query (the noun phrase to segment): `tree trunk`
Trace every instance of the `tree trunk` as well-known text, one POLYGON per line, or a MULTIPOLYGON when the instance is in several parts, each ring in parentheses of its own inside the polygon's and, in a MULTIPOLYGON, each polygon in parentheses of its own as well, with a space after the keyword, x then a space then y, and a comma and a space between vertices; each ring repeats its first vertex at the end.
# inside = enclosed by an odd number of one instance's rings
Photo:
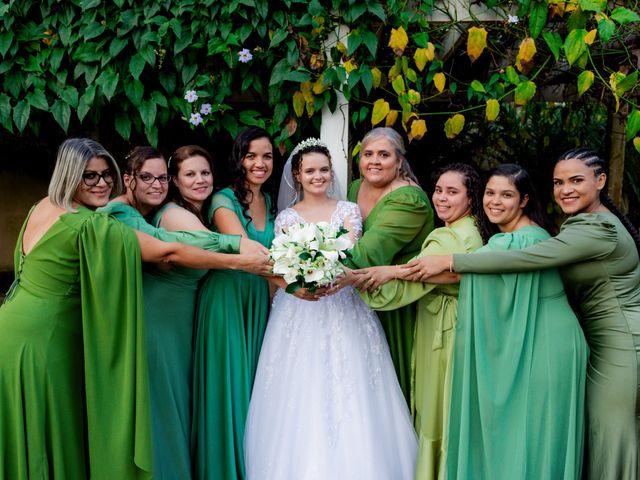
POLYGON ((608 184, 608 194, 617 205, 622 205, 622 190, 624 174, 625 144, 626 123, 627 115, 621 111, 615 112, 610 109, 609 114, 609 136, 608 141, 609 161, 608 184))

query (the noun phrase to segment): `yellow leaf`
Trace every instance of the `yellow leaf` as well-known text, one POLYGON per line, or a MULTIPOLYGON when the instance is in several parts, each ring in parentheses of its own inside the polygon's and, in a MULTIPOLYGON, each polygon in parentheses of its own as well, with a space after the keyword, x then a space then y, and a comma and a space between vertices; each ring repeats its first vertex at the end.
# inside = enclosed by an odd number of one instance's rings
POLYGON ((404 110, 402 113, 402 125, 405 131, 407 130, 408 125, 412 119, 416 119, 418 118, 416 113, 409 111, 405 112, 404 110))
POLYGON ((426 121, 422 119, 415 119, 411 124, 410 130, 408 133, 408 137, 410 142, 414 140, 420 140, 424 135, 427 131, 426 121))
POLYGON ((309 63, 311 69, 313 70, 317 70, 321 69, 324 65, 324 56, 321 54, 317 53, 313 53, 311 56, 309 63))
POLYGON ((381 122, 388 115, 390 111, 390 107, 388 102, 383 99, 379 99, 374 102, 373 106, 371 119, 372 123, 372 126, 374 126, 381 122))
POLYGON ((465 121, 465 117, 461 114, 456 114, 449 118, 445 123, 444 129, 448 139, 452 139, 456 137, 460 133, 464 127, 465 121))
POLYGON ((527 73, 531 69, 532 65, 532 60, 537 51, 534 39, 530 37, 526 37, 520 44, 519 48, 519 52, 516 58, 516 67, 519 71, 523 73, 527 73))
POLYGON ((344 67, 348 75, 351 71, 358 68, 358 66, 353 59, 349 59, 348 61, 344 63, 344 67))
POLYGON ((308 100, 306 103, 306 108, 308 116, 309 117, 311 118, 315 112, 315 105, 313 101, 309 102, 308 100))
POLYGON ((636 150, 640 153, 640 137, 635 137, 633 140, 633 144, 636 150))
POLYGON ((439 72, 435 74, 433 78, 433 82, 437 90, 441 93, 443 92, 445 87, 446 81, 445 75, 441 72, 439 72))
POLYGON ((313 102, 314 96, 312 92, 312 84, 309 80, 300 84, 300 90, 303 94, 305 101, 305 102, 309 103, 310 101, 313 102))
POLYGON ((427 60, 429 61, 433 61, 435 57, 435 47, 433 43, 429 42, 428 41, 427 48, 427 60))
POLYGON ((338 43, 337 41, 336 47, 341 54, 342 55, 346 55, 347 53, 347 48, 345 44, 343 42, 339 41, 338 43))
POLYGON ((498 117, 500 110, 500 105, 498 101, 494 99, 489 99, 486 105, 485 116, 488 122, 494 121, 498 117))
POLYGON ((324 83, 324 76, 322 73, 315 82, 314 82, 312 90, 314 94, 318 95, 324 92, 327 88, 327 87, 324 83))
POLYGON ((584 40, 587 45, 592 45, 595 40, 597 32, 597 29, 593 29, 589 31, 585 37, 584 40))
POLYGON ((392 29, 390 39, 388 45, 393 51, 395 55, 400 56, 402 55, 407 45, 409 40, 406 32, 402 26, 397 29, 392 29))
POLYGON ((305 104, 304 94, 300 91, 296 91, 293 96, 293 105, 295 114, 299 117, 303 116, 305 104))
POLYGON ((483 28, 471 27, 468 32, 467 49, 467 53, 473 63, 477 58, 479 58, 485 48, 487 44, 487 31, 483 28))
POLYGON ((584 70, 578 77, 578 93, 581 97, 592 85, 594 81, 594 72, 588 70, 584 70))
POLYGON ((376 67, 375 67, 371 69, 371 71, 373 78, 373 87, 377 89, 380 85, 382 77, 382 74, 380 70, 376 67))
POLYGON ((421 101, 421 96, 419 92, 413 89, 409 89, 407 93, 407 96, 410 104, 415 105, 420 103, 421 101))
POLYGON ((397 121, 398 115, 398 111, 396 110, 391 110, 388 114, 386 118, 385 126, 388 127, 392 127, 395 123, 397 121))
POLYGON ((423 71, 427 63, 431 61, 435 58, 435 48, 433 44, 429 41, 427 48, 417 48, 414 54, 414 61, 419 71, 423 71))

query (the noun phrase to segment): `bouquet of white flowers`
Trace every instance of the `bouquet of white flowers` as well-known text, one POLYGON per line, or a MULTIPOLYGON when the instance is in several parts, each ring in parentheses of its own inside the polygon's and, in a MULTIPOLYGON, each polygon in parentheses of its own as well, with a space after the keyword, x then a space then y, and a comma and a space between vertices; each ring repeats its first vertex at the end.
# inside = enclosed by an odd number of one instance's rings
POLYGON ((274 239, 270 252, 270 256, 274 263, 273 268, 274 274, 283 276, 288 285, 286 291, 291 294, 300 288, 306 288, 313 293, 318 287, 330 284, 344 271, 340 260, 347 257, 346 251, 353 245, 347 235, 348 231, 343 226, 338 229, 332 228, 327 222, 320 222, 316 224, 294 224, 290 226, 274 239))

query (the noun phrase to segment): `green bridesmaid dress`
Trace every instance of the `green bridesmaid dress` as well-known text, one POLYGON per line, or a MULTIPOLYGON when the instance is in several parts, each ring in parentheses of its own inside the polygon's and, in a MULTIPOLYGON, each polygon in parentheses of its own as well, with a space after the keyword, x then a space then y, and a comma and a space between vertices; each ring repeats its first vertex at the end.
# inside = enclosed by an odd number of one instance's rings
POLYGON ((22 250, 23 226, 15 251, 15 280, 0 311, 0 478, 15 480, 40 479, 151 479, 151 443, 148 388, 142 305, 142 283, 138 241, 129 229, 105 215, 80 207, 77 212, 62 214, 27 255, 22 250))
POLYGON ((505 271, 534 271, 542 268, 559 267, 566 287, 578 303, 580 320, 590 348, 587 376, 587 455, 588 477, 594 479, 640 479, 638 459, 638 438, 640 407, 638 393, 640 386, 640 266, 638 253, 634 240, 616 216, 608 212, 578 214, 566 220, 557 236, 521 251, 454 256, 455 271, 486 273, 505 271))
MULTIPOLYGON (((192 479, 192 468, 190 448, 192 416, 193 346, 194 324, 198 282, 209 270, 160 266, 153 264, 144 264, 143 268, 145 317, 151 401, 154 480, 192 479)), ((108 211, 124 224, 149 234, 163 241, 178 241, 212 251, 233 252, 239 248, 239 236, 229 236, 203 231, 176 232, 158 228, 164 212, 170 208, 182 208, 172 203, 167 204, 156 213, 150 225, 137 209, 121 202, 112 202, 102 209, 108 211)))
MULTIPOLYGON (((194 367, 194 409, 193 450, 195 454, 195 476, 201 480, 241 479, 245 477, 243 439, 250 397, 268 316, 269 304, 269 286, 267 281, 256 275, 236 270, 216 270, 209 273, 202 284, 198 301, 194 367)), ((214 195, 209 212, 210 219, 218 208, 225 208, 234 212, 241 221, 249 238, 269 247, 274 237, 274 219, 269 215, 263 231, 256 230, 254 223, 245 217, 232 189, 226 188, 214 195)), ((265 195, 267 212, 271 209, 271 199, 265 195)))
MULTIPOLYGON (((419 442, 419 446, 416 470, 416 480, 444 479, 444 464, 446 456, 446 440, 452 365, 451 359, 454 342, 459 286, 455 284, 435 284, 397 280, 392 280, 371 293, 361 291, 361 296, 372 309, 385 311, 401 307, 417 301, 417 311, 413 347, 411 385, 411 410, 419 442)), ((430 255, 443 255, 455 253, 470 253, 482 246, 482 239, 472 217, 466 216, 454 222, 448 227, 437 228, 428 235, 417 258, 430 255)))
MULTIPOLYGON (((363 222, 363 236, 351 250, 351 258, 345 263, 348 267, 356 269, 382 265, 403 264, 418 254, 424 241, 434 226, 433 210, 425 192, 419 186, 404 186, 392 191, 381 198, 363 222)), ((416 311, 414 303, 393 310, 380 312, 378 316, 385 331, 391 355, 402 390, 408 403, 410 403, 411 365, 416 311)), ((362 179, 357 179, 349 188, 348 199, 356 204, 362 179)))
MULTIPOLYGON (((588 347, 579 323, 568 302, 559 273, 555 268, 527 273, 487 274, 464 274, 461 281, 454 349, 446 469, 446 478, 450 480, 486 479, 497 480, 530 479, 575 480, 581 478, 584 436, 584 401, 588 347)), ((514 232, 494 235, 486 246, 477 251, 520 250, 550 238, 545 230, 537 226, 525 226, 514 232)), ((479 252, 465 256, 480 256, 479 252)))

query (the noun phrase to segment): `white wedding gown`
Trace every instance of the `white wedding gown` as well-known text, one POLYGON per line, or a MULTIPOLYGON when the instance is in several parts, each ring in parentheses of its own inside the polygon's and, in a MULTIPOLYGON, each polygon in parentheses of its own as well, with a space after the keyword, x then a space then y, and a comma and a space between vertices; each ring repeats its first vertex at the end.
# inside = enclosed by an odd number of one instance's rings
MULTIPOLYGON (((245 430, 245 456, 247 480, 408 480, 414 478, 417 443, 409 412, 397 380, 383 330, 375 313, 366 306, 352 287, 346 287, 337 293, 314 302, 302 300, 279 289, 275 296, 261 352, 245 430)), ((330 223, 338 228, 346 215, 356 219, 358 237, 361 232, 361 214, 356 204, 339 201, 330 223)), ((293 208, 281 211, 276 220, 276 235, 287 225, 306 222, 293 208)))

